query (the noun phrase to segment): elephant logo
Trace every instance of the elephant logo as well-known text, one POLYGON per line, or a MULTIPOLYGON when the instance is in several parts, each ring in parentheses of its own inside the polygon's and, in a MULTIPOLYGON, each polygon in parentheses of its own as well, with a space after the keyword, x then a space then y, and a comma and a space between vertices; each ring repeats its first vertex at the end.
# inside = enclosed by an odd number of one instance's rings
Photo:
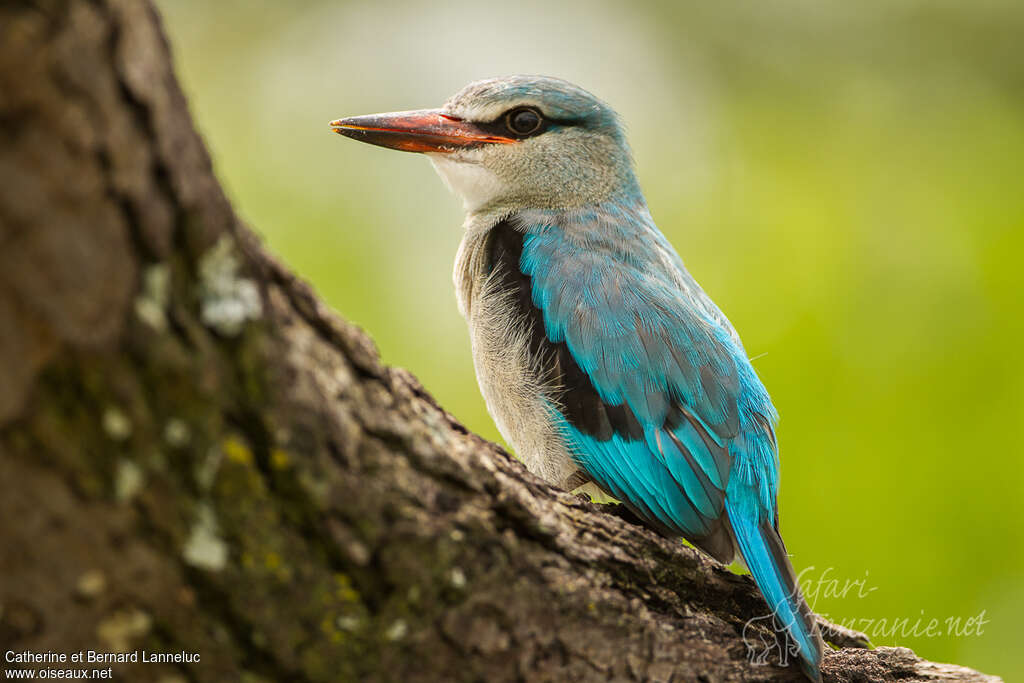
POLYGON ((742 638, 747 648, 748 657, 751 664, 755 666, 761 666, 776 663, 784 667, 788 665, 791 657, 796 659, 799 655, 799 650, 796 644, 789 636, 786 628, 780 624, 774 613, 755 617, 745 623, 742 633, 742 638))

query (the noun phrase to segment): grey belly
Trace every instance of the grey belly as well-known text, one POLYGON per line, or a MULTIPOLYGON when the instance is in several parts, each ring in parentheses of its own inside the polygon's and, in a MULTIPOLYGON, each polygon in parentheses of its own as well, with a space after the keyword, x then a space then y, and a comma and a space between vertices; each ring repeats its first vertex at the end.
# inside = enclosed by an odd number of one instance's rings
POLYGON ((478 382, 489 411, 503 437, 530 471, 555 485, 563 485, 578 468, 555 426, 552 399, 553 388, 544 385, 537 362, 529 355, 528 333, 504 294, 492 291, 485 285, 479 289, 468 318, 474 363, 478 382))

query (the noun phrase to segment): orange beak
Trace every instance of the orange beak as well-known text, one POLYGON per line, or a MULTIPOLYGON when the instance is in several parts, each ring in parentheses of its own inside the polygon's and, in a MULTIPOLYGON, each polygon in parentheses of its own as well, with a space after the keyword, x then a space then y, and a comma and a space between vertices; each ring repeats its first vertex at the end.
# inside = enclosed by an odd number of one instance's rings
POLYGON ((371 144, 408 152, 450 152, 460 149, 472 148, 487 144, 515 144, 515 139, 496 135, 474 124, 444 114, 439 110, 419 110, 352 117, 329 122, 333 131, 341 135, 371 144))

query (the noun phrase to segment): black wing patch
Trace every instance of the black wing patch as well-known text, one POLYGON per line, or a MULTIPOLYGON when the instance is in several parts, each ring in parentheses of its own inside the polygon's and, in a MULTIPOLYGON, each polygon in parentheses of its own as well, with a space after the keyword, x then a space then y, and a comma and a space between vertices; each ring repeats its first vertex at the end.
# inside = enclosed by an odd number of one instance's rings
POLYGON ((559 388, 558 400, 569 423, 584 433, 602 441, 610 440, 614 434, 631 441, 643 439, 643 428, 628 404, 608 405, 602 400, 588 375, 581 369, 564 341, 556 344, 549 339, 545 331, 543 313, 533 302, 531 278, 521 271, 520 266, 523 249, 523 233, 515 229, 507 219, 496 224, 490 231, 486 248, 488 272, 496 279, 499 290, 511 293, 512 305, 516 306, 530 330, 529 352, 534 359, 539 359, 541 367, 549 368, 548 380, 559 388))
MULTIPOLYGON (((629 442, 644 440, 644 429, 629 404, 608 405, 602 400, 588 375, 581 369, 564 341, 556 344, 546 334, 543 313, 533 302, 531 278, 520 270, 524 235, 506 220, 500 222, 490 230, 486 247, 486 267, 494 286, 509 296, 509 305, 514 306, 529 330, 529 352, 536 365, 547 370, 546 380, 559 388, 558 398, 561 411, 571 425, 581 432, 601 441, 610 440, 614 434, 629 442)), ((703 423, 678 401, 671 401, 663 428, 686 459, 709 499, 721 501, 723 493, 716 488, 673 431, 687 423, 692 426, 714 458, 723 481, 727 479, 730 460, 728 449, 715 441, 703 423)), ((709 531, 702 535, 687 534, 687 539, 723 563, 731 562, 735 551, 727 516, 721 515, 715 519, 707 520, 709 531)), ((626 499, 622 499, 627 506, 661 532, 669 536, 676 536, 681 532, 649 511, 626 499)))

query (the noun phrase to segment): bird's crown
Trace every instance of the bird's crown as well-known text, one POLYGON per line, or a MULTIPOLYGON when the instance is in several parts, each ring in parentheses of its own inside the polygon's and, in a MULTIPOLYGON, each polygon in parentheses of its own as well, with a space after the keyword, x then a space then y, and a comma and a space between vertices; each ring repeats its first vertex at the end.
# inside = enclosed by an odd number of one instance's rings
POLYGON ((470 83, 448 100, 441 110, 456 117, 475 122, 496 122, 512 108, 535 108, 547 121, 563 125, 582 125, 598 130, 622 134, 617 114, 605 103, 589 92, 565 80, 545 76, 515 75, 507 77, 487 79, 470 83))

